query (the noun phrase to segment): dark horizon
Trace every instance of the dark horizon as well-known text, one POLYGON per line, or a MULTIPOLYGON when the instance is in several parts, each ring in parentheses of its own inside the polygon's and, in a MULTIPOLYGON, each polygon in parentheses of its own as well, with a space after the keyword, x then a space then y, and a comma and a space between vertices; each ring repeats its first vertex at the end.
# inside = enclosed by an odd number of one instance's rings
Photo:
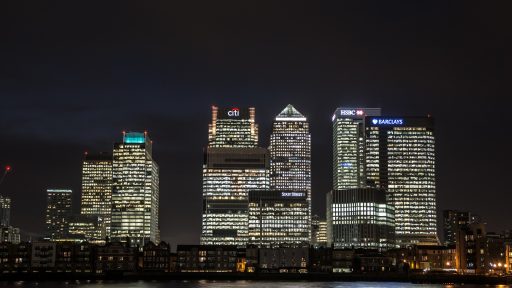
POLYGON ((200 6, 186 3, 88 4, 8 3, 0 13, 1 58, 0 75, 0 127, 3 135, 0 144, 0 166, 11 165, 14 169, 0 186, 0 193, 11 196, 13 203, 12 224, 21 228, 25 235, 43 235, 46 188, 72 188, 74 195, 74 211, 78 211, 83 152, 111 151, 114 142, 121 141, 122 130, 147 130, 154 143, 154 158, 160 167, 160 218, 162 239, 172 243, 198 243, 201 226, 201 176, 203 149, 206 145, 211 105, 255 107, 261 146, 267 147, 273 118, 288 104, 292 104, 310 120, 312 140, 313 213, 325 216, 325 194, 332 187, 332 113, 339 106, 381 107, 383 114, 406 116, 431 115, 435 118, 439 209, 469 210, 478 214, 489 224, 489 231, 512 229, 512 223, 503 216, 512 201, 507 177, 512 171, 507 161, 512 160, 506 118, 509 113, 511 68, 509 3, 424 3, 367 1, 351 3, 279 3, 252 5, 245 3, 210 3, 200 6))

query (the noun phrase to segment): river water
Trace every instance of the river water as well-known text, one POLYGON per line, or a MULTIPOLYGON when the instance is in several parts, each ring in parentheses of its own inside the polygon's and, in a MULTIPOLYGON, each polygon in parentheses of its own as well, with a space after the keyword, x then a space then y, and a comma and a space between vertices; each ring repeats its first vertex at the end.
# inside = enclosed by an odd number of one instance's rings
POLYGON ((123 282, 117 281, 113 282, 105 281, 93 281, 89 282, 85 281, 39 282, 34 281, 0 282, 0 287, 36 288, 207 288, 265 288, 269 287, 292 288, 346 288, 350 287, 361 288, 400 288, 413 287, 417 288, 450 287, 472 288, 481 287, 512 287, 507 285, 452 285, 430 284, 419 284, 388 282, 294 282, 286 282, 248 281, 204 281, 139 281, 123 282))

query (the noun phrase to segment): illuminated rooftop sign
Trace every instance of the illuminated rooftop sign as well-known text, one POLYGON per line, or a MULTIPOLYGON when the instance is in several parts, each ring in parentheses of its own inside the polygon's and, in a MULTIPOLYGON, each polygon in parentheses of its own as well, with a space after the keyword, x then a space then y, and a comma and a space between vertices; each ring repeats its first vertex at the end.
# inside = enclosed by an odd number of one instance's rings
POLYGON ((373 118, 370 122, 374 125, 381 125, 400 126, 405 124, 405 123, 404 119, 400 118, 373 118))
POLYGON ((379 108, 353 108, 341 107, 336 109, 335 113, 333 114, 332 121, 333 121, 337 118, 344 119, 342 118, 357 119, 362 119, 367 116, 381 116, 381 109, 379 108))
POLYGON ((124 133, 123 142, 126 144, 144 144, 145 142, 145 133, 135 132, 126 132, 128 133, 124 133))
POLYGON ((227 111, 227 115, 230 117, 236 117, 240 116, 240 109, 235 107, 233 108, 232 109, 227 111))
POLYGON ((281 192, 281 196, 284 197, 304 197, 305 195, 305 193, 301 192, 281 192))

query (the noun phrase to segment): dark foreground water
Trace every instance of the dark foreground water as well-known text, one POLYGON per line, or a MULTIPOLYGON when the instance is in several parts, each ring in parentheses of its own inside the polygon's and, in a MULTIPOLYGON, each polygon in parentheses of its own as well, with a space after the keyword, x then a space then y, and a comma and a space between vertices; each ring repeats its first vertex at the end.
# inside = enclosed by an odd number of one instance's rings
POLYGON ((216 288, 264 288, 269 287, 292 288, 346 288, 350 287, 363 288, 396 288, 415 287, 419 288, 448 287, 474 288, 479 287, 512 287, 508 285, 451 285, 429 284, 419 284, 388 282, 277 282, 255 281, 154 281, 145 281, 123 282, 118 281, 114 282, 105 281, 87 282, 72 281, 66 282, 37 282, 33 281, 27 282, 23 281, 13 282, 0 282, 0 287, 39 288, 203 288, 207 287, 216 288))

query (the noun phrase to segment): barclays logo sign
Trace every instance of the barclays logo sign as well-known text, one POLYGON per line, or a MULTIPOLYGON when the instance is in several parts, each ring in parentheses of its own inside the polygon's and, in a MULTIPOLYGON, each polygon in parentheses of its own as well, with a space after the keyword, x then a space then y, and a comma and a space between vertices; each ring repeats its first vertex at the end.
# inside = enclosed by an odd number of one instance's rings
POLYGON ((371 121, 373 125, 404 125, 404 120, 400 118, 382 118, 384 119, 378 118, 373 118, 371 121))

